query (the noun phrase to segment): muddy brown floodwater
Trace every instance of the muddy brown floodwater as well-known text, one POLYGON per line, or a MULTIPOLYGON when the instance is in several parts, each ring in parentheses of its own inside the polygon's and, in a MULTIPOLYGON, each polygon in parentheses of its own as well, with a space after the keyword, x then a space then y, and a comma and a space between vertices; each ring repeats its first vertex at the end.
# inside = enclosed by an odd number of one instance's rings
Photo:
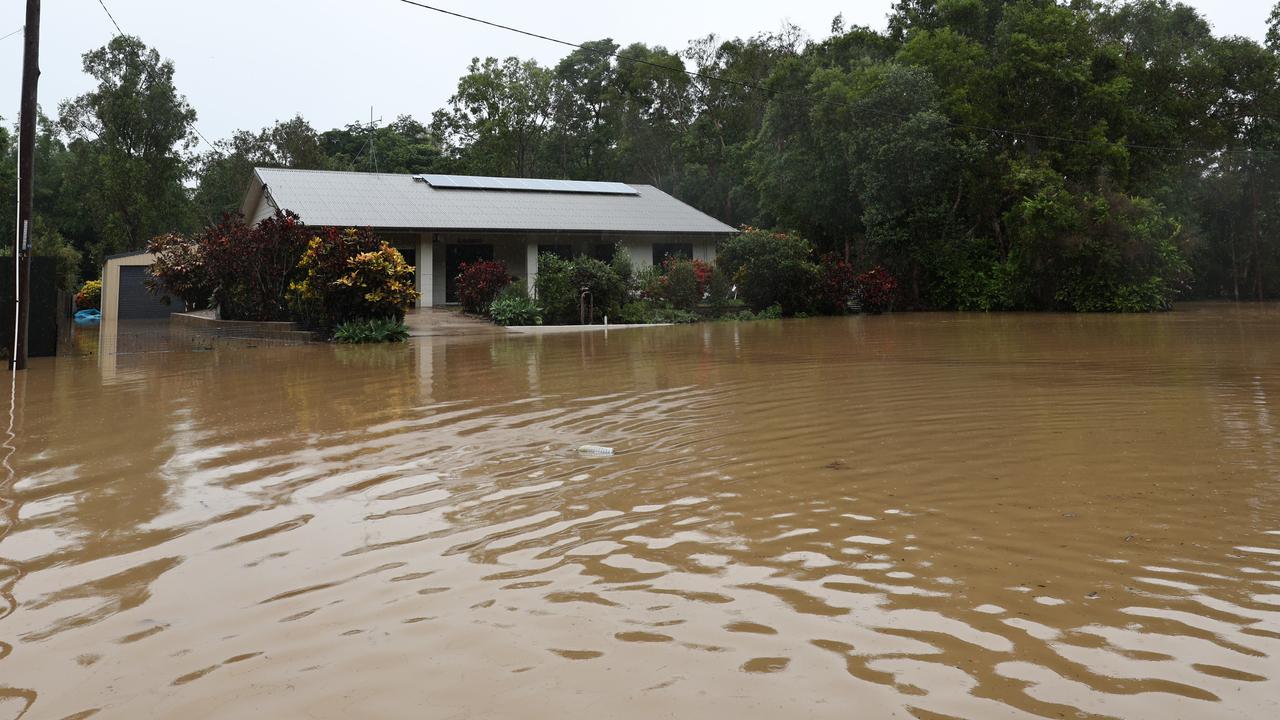
POLYGON ((5 440, 0 553, 0 718, 455 718, 1274 718, 1280 713, 1280 307, 1208 306, 1151 316, 905 315, 696 326, 535 337, 429 338, 394 347, 268 347, 36 360, 17 386, 16 437, 5 440), (614 446, 614 457, 579 456, 582 443, 614 446))

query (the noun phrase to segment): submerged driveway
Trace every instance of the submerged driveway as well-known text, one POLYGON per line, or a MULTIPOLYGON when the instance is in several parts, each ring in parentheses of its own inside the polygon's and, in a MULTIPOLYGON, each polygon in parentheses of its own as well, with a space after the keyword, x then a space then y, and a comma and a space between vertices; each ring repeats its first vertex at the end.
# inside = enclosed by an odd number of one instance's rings
POLYGON ((454 336, 467 335, 488 335, 505 334, 505 329, 483 320, 466 315, 458 309, 430 308, 415 308, 407 311, 404 321, 409 330, 410 337, 454 336))

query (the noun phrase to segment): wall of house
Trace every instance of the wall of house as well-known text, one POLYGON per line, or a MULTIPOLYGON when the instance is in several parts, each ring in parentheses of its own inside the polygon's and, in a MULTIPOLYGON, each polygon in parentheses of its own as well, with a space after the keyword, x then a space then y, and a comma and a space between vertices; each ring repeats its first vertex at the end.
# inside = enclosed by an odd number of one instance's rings
POLYGON ((601 245, 613 246, 620 245, 630 253, 634 269, 639 270, 652 266, 653 243, 690 243, 693 247, 693 258, 713 263, 715 256, 716 239, 703 236, 618 234, 552 233, 443 233, 423 232, 412 235, 388 231, 382 235, 400 247, 413 247, 416 239, 416 284, 420 295, 419 306, 446 305, 446 245, 477 242, 494 246, 494 259, 503 261, 511 274, 532 292, 532 279, 536 274, 537 247, 541 245, 566 245, 572 247, 575 254, 592 254, 593 247, 601 245))
POLYGON ((692 259, 708 262, 715 262, 717 239, 700 236, 661 235, 657 236, 649 235, 624 236, 619 240, 630 253, 634 269, 638 271, 653 266, 653 244, 658 243, 688 243, 692 245, 693 252, 692 259))

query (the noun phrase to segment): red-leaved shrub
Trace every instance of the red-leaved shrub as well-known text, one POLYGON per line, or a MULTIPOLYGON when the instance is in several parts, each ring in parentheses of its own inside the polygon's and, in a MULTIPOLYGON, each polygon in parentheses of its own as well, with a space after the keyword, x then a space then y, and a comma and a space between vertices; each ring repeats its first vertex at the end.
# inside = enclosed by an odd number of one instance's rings
POLYGON ((487 314, 490 306, 501 290, 515 279, 508 271, 504 262, 490 260, 459 264, 460 271, 456 278, 456 290, 459 301, 468 313, 487 314))
POLYGON ((844 312, 848 301, 855 291, 856 274, 851 264, 833 253, 827 253, 819 261, 818 284, 816 298, 820 311, 830 314, 839 314, 844 312))
POLYGON ((298 274, 298 262, 313 235, 294 212, 278 211, 273 215, 250 227, 239 215, 225 215, 221 222, 206 229, 197 239, 208 277, 214 288, 213 296, 225 319, 267 321, 288 320, 290 315, 286 294, 289 284, 298 274))
POLYGON ((197 241, 175 233, 158 235, 148 243, 147 250, 156 257, 151 269, 151 277, 144 283, 151 293, 161 296, 167 304, 172 297, 181 300, 184 312, 206 307, 213 290, 213 285, 208 273, 201 244, 197 241))
POLYGON ((879 265, 857 276, 855 283, 861 302, 862 311, 874 314, 878 314, 889 308, 898 285, 897 279, 888 271, 879 265))

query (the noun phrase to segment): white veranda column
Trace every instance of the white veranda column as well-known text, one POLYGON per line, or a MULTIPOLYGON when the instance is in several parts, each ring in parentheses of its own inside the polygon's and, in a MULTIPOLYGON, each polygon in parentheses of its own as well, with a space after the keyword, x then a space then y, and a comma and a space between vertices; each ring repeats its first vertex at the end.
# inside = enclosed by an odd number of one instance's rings
POLYGON ((433 271, 434 267, 432 235, 428 233, 420 233, 418 241, 416 263, 416 288, 420 294, 418 302, 418 307, 430 307, 433 302, 433 271))
POLYGON ((530 296, 534 296, 535 284, 538 268, 538 244, 535 238, 530 238, 526 243, 526 270, 527 290, 530 296))

